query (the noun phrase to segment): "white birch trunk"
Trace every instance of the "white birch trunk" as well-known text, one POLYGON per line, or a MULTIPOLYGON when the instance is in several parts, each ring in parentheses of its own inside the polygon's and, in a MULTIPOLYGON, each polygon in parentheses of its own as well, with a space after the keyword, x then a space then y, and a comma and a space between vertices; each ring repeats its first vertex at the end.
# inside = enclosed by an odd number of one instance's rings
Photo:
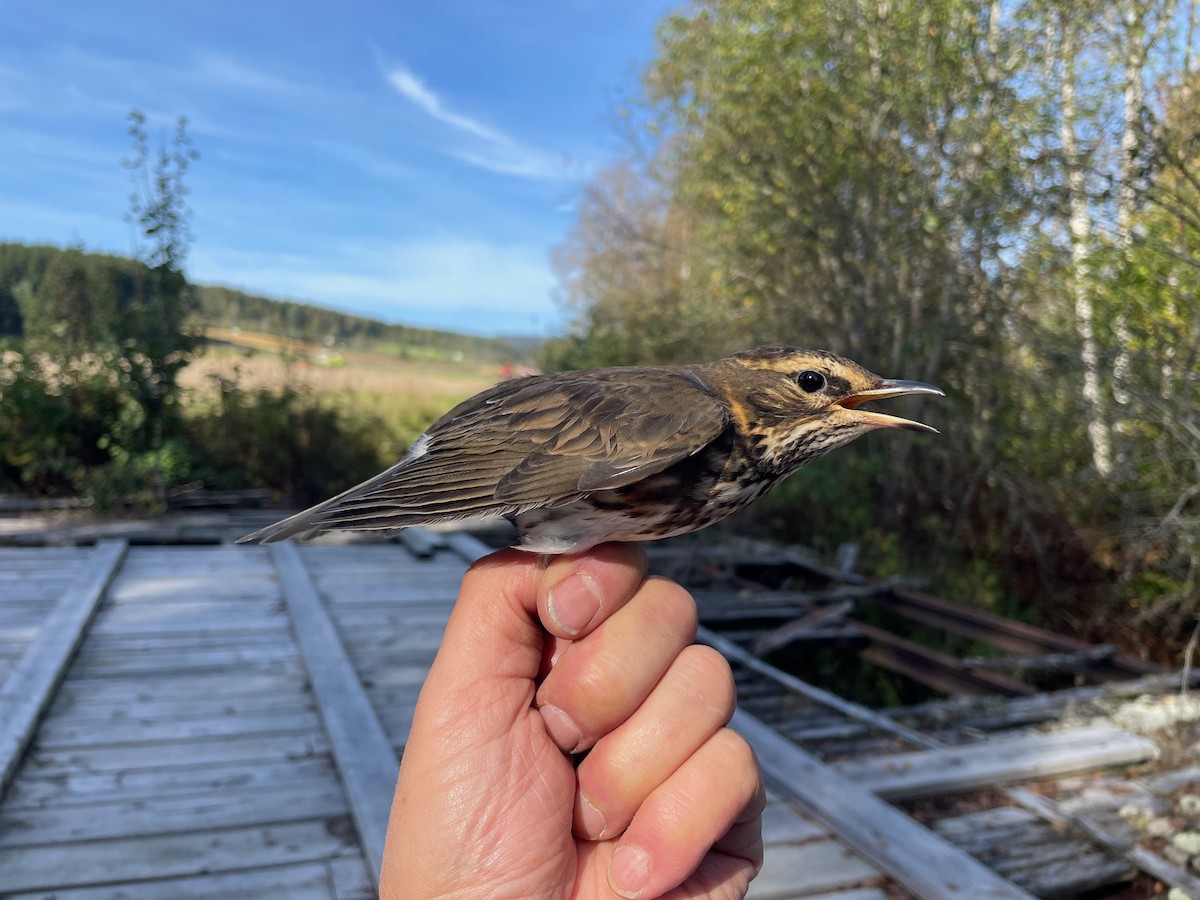
POLYGON ((1105 419, 1100 374, 1099 347, 1095 336, 1094 309, 1089 290, 1089 245, 1091 234, 1091 219, 1086 190, 1085 172, 1080 155, 1076 127, 1076 58, 1079 51, 1076 32, 1071 23, 1064 20, 1061 24, 1060 45, 1062 73, 1061 84, 1061 141, 1067 169, 1067 179, 1072 268, 1070 282, 1077 329, 1081 342, 1081 360, 1083 368, 1082 392, 1088 416, 1087 431, 1092 452, 1093 468, 1104 478, 1112 472, 1112 454, 1111 439, 1105 419))

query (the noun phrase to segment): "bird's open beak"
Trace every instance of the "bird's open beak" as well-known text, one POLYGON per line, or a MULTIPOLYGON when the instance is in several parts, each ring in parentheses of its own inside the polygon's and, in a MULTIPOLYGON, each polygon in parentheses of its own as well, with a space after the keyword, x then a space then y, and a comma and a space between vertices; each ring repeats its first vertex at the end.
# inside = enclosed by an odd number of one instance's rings
POLYGON ((839 401, 838 405, 847 410, 854 410, 858 420, 873 427, 892 428, 938 433, 936 428, 915 421, 872 411, 857 409, 863 404, 870 401, 911 394, 929 394, 944 397, 944 392, 936 387, 925 383, 914 381, 883 379, 877 387, 859 392, 839 401))

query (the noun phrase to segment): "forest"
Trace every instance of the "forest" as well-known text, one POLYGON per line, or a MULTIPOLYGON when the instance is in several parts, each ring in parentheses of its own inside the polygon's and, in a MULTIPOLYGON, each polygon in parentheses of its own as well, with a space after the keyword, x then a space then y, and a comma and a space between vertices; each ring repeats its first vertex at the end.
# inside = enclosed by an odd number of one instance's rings
POLYGON ((661 23, 656 55, 645 73, 643 101, 625 109, 629 154, 593 178, 555 258, 575 328, 548 349, 549 364, 563 366, 702 359, 761 343, 829 348, 886 375, 930 381, 947 390, 947 401, 924 403, 919 413, 943 432, 928 440, 868 438, 801 472, 749 514, 755 528, 831 550, 843 541, 857 542, 875 573, 924 570, 946 596, 1146 650, 1170 656, 1192 634, 1200 601, 1200 108, 1196 100, 1196 3, 1176 0, 977 2, 954 0, 700 0, 661 23))

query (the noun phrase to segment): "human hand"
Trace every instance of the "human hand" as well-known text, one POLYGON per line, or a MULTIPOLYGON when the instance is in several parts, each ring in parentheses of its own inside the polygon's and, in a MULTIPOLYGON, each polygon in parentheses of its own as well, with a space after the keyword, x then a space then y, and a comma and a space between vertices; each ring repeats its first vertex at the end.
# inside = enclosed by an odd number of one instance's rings
POLYGON ((696 607, 684 590, 669 581, 645 578, 645 555, 631 544, 607 544, 575 556, 541 558, 511 549, 486 557, 469 570, 416 709, 392 808, 381 875, 383 900, 444 897, 581 898, 741 898, 762 862, 761 819, 765 796, 756 760, 743 739, 725 727, 734 709, 734 688, 728 664, 713 649, 694 645, 696 607))

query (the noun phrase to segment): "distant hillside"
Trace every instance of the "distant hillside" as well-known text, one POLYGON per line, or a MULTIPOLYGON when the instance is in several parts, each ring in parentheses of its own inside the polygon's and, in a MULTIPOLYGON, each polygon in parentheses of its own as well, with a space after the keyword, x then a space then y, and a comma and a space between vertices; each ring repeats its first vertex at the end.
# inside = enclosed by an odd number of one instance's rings
MULTIPOLYGON (((328 343, 410 359, 448 359, 458 357, 479 362, 522 363, 536 357, 540 342, 529 339, 502 339, 484 338, 432 329, 387 324, 380 321, 302 303, 271 299, 220 286, 194 285, 197 305, 191 320, 197 325, 230 329, 241 328, 319 344, 328 343)), ((94 303, 81 299, 87 305, 120 310, 119 294, 132 283, 131 275, 144 268, 139 262, 122 257, 50 246, 0 242, 0 335, 24 336, 27 316, 58 308, 64 282, 86 295, 95 293, 94 303), (70 254, 72 272, 77 268, 76 278, 62 272, 52 285, 45 277, 57 260, 61 269, 63 254, 70 254)))
POLYGON ((384 323, 380 321, 303 303, 271 299, 220 286, 197 285, 199 300, 198 318, 202 324, 231 329, 242 328, 315 343, 329 343, 407 358, 446 357, 461 353, 463 358, 484 362, 523 362, 527 357, 536 356, 538 342, 519 339, 483 338, 445 331, 384 323))

